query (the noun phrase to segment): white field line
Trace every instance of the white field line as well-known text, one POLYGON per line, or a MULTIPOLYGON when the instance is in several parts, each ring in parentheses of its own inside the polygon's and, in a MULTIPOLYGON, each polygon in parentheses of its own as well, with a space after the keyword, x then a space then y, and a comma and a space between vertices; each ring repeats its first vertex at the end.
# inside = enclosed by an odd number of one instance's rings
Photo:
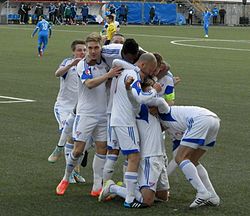
MULTIPOLYGON (((181 43, 179 42, 196 41, 218 41, 229 42, 233 42, 250 43, 250 40, 233 40, 213 39, 206 39, 206 40, 199 38, 183 37, 177 36, 159 35, 139 34, 133 34, 128 33, 123 35, 127 35, 143 37, 147 37, 151 38, 153 37, 158 38, 183 39, 185 40, 174 40, 169 43, 180 46, 192 47, 199 48, 214 49, 221 50, 240 51, 249 52, 250 50, 250 49, 243 49, 224 47, 216 47, 210 46, 196 45, 181 43)), ((87 33, 91 33, 91 31, 84 31, 84 27, 82 31, 78 30, 67 30, 57 29, 53 29, 53 31, 59 32, 72 33, 72 32, 76 33, 80 33, 84 32, 87 33)), ((21 30, 26 30, 31 31, 34 29, 32 28, 26 28, 16 27, 0 26, 0 29, 21 30)))
POLYGON ((0 96, 0 98, 6 99, 10 99, 5 101, 0 101, 0 103, 4 104, 11 103, 22 103, 31 102, 35 102, 35 100, 26 99, 22 98, 18 98, 6 96, 0 96))
POLYGON ((250 52, 250 49, 231 48, 225 47, 219 47, 209 46, 201 45, 197 45, 182 43, 183 42, 202 42, 213 41, 224 42, 241 43, 250 43, 250 41, 238 40, 229 40, 211 39, 190 39, 186 40, 174 40, 169 43, 180 46, 192 47, 199 48, 215 49, 220 50, 240 51, 250 52))

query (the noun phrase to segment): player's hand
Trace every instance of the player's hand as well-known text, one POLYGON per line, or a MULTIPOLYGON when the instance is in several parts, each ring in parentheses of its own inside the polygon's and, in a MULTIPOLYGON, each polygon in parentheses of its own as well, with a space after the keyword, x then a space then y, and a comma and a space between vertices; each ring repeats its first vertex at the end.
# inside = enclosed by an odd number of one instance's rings
POLYGON ((132 76, 128 76, 126 80, 125 81, 125 86, 127 90, 130 90, 131 89, 131 85, 134 81, 134 78, 132 76))
POLYGON ((111 69, 107 74, 108 78, 112 78, 120 75, 123 69, 121 66, 116 66, 112 68, 111 69))
POLYGON ((76 66, 79 62, 80 60, 81 62, 82 58, 75 58, 71 64, 71 67, 76 66))
POLYGON ((181 83, 181 78, 177 76, 175 77, 174 78, 174 85, 177 85, 180 81, 181 83))
POLYGON ((158 108, 156 107, 149 107, 149 110, 150 114, 156 117, 158 116, 158 108))
POLYGON ((157 83, 154 83, 153 87, 157 92, 158 94, 162 89, 161 84, 156 82, 157 83))

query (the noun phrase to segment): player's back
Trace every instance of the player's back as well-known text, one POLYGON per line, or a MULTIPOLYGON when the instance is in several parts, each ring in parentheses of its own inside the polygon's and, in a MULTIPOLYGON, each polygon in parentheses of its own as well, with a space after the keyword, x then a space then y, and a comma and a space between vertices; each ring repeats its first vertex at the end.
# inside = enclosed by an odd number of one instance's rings
POLYGON ((212 15, 212 13, 208 11, 209 12, 204 12, 203 15, 204 23, 209 23, 210 22, 210 18, 212 15))
POLYGON ((177 132, 183 132, 188 128, 190 124, 192 124, 195 118, 201 116, 212 116, 217 117, 217 115, 209 110, 201 107, 193 106, 170 106, 168 112, 163 114, 159 114, 161 120, 164 125, 165 126, 176 131, 177 132))
POLYGON ((175 99, 174 86, 174 80, 173 76, 171 72, 170 73, 168 72, 165 76, 158 80, 158 82, 161 84, 162 90, 157 94, 161 97, 163 97, 168 100, 173 100, 175 99))
POLYGON ((112 63, 114 59, 122 59, 121 52, 123 45, 121 44, 108 44, 110 45, 106 45, 102 47, 102 56, 105 60, 105 61, 111 69, 112 66, 112 63))
POLYGON ((37 25, 37 26, 39 29, 39 34, 45 34, 43 35, 47 34, 48 36, 50 27, 49 21, 48 23, 44 18, 43 20, 39 21, 37 25))
POLYGON ((165 149, 163 149, 161 127, 159 119, 149 113, 148 107, 144 104, 142 104, 140 110, 140 111, 136 118, 137 127, 139 132, 140 138, 140 151, 141 157, 158 156, 164 155, 165 149))
POLYGON ((121 74, 121 75, 116 78, 115 83, 116 81, 115 88, 115 89, 113 97, 113 101, 111 119, 111 126, 135 126, 135 114, 133 110, 133 107, 128 97, 127 92, 125 85, 125 83, 126 77, 131 76, 136 80, 140 80, 139 75, 135 70, 128 69, 125 69, 121 74))

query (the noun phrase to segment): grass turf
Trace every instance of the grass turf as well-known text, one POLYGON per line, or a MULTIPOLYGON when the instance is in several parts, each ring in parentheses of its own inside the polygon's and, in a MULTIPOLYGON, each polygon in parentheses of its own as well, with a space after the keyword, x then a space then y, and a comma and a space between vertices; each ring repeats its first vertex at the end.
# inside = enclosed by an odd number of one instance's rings
MULTIPOLYGON (((249 183, 250 175, 248 134, 250 130, 249 101, 250 86, 249 73, 250 28, 211 27, 209 39, 205 41, 182 42, 186 44, 246 49, 245 51, 188 47, 172 45, 170 41, 194 38, 201 39, 203 35, 202 27, 190 27, 132 26, 122 27, 121 32, 127 37, 134 37, 144 49, 150 51, 159 51, 171 65, 171 71, 182 78, 182 82, 176 88, 176 103, 182 105, 196 105, 205 107, 217 113, 222 121, 216 147, 207 154, 202 161, 207 169, 216 189, 222 200, 221 206, 217 208, 203 208, 189 211, 188 206, 195 196, 195 192, 179 171, 170 177, 171 191, 171 200, 167 203, 157 203, 151 209, 137 210, 130 210, 122 208, 122 200, 118 199, 105 203, 98 203, 96 199, 89 196, 91 188, 92 173, 90 160, 87 168, 81 170, 83 175, 88 181, 83 185, 71 185, 63 198, 55 195, 55 188, 64 173, 64 159, 53 165, 47 162, 47 158, 53 149, 58 140, 57 125, 53 112, 53 107, 59 87, 59 81, 55 78, 54 73, 61 61, 71 54, 69 46, 72 40, 85 37, 91 31, 100 31, 102 27, 94 26, 85 27, 79 26, 55 26, 53 34, 43 59, 37 58, 36 39, 30 38, 34 26, 0 26, 0 95, 37 100, 32 103, 24 103, 2 104, 0 99, 0 136, 1 140, 0 169, 1 173, 0 184, 0 215, 72 215, 76 214, 89 215, 135 215, 139 213, 145 215, 198 215, 202 214, 217 215, 249 215, 250 211, 249 203, 250 199, 248 194, 250 189, 249 183), (211 39, 229 40, 224 42, 209 40, 211 39)), ((118 162, 114 180, 121 180, 121 167, 123 156, 118 162)), ((168 141, 168 154, 171 159, 171 146, 168 141)))

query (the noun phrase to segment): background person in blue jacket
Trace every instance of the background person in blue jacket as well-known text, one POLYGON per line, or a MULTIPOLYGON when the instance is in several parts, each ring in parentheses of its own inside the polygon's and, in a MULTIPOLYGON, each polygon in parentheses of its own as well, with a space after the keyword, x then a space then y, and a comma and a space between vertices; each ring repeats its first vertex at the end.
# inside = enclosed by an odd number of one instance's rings
POLYGON ((213 15, 208 9, 207 7, 203 13, 202 13, 204 25, 203 25, 205 33, 205 37, 208 37, 208 31, 210 23, 210 19, 213 15))
POLYGON ((48 43, 48 39, 51 35, 52 31, 51 32, 51 27, 49 23, 49 22, 46 21, 43 16, 40 16, 39 20, 41 20, 37 23, 36 27, 33 32, 31 36, 34 37, 34 36, 39 29, 38 38, 38 56, 41 58, 46 48, 48 43))
POLYGON ((216 25, 217 23, 217 19, 219 11, 219 9, 215 6, 212 11, 213 15, 213 24, 216 25))

